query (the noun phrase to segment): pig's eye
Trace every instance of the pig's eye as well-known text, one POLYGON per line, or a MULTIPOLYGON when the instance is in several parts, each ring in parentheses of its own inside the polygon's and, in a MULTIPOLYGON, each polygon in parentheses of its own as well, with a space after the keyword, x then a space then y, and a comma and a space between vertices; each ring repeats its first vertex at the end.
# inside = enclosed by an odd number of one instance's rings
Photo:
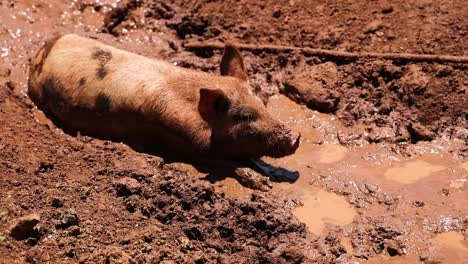
POLYGON ((254 121, 258 118, 258 113, 253 109, 251 109, 247 107, 247 108, 240 109, 233 115, 233 119, 235 122, 239 122, 254 121))
POLYGON ((215 101, 215 105, 214 106, 217 113, 223 114, 227 113, 231 105, 231 103, 229 99, 225 96, 221 96, 215 101))

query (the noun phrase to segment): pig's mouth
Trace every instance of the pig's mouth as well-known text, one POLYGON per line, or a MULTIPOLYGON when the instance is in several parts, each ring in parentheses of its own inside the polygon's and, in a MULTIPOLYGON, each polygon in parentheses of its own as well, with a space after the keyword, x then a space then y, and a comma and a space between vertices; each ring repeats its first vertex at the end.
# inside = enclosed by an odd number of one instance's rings
POLYGON ((298 149, 300 142, 301 135, 295 136, 291 134, 290 134, 286 136, 286 137, 279 141, 279 143, 271 145, 271 146, 268 150, 266 156, 272 157, 275 158, 279 158, 290 155, 294 154, 297 149, 298 149))

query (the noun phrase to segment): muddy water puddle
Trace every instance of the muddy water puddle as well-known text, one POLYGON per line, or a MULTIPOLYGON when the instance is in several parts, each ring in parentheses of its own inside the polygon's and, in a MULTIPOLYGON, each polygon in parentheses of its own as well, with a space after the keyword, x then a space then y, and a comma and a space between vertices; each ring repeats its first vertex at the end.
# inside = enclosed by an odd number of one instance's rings
POLYGON ((320 190, 317 193, 304 195, 303 200, 303 206, 298 207, 293 210, 293 214, 302 222, 306 224, 310 231, 315 234, 320 235, 323 231, 326 225, 329 224, 343 226, 351 223, 356 215, 355 209, 349 204, 345 198, 336 194, 320 190))
POLYGON ((436 256, 437 260, 441 261, 441 263, 468 263, 468 242, 464 240, 463 235, 453 231, 449 232, 441 233, 431 239, 432 243, 432 250, 436 256))
POLYGON ((387 170, 384 174, 385 178, 392 180, 405 184, 409 184, 414 183, 421 179, 428 177, 434 173, 439 172, 446 168, 446 167, 434 164, 421 160, 410 161, 405 163, 400 167, 393 167, 387 170))

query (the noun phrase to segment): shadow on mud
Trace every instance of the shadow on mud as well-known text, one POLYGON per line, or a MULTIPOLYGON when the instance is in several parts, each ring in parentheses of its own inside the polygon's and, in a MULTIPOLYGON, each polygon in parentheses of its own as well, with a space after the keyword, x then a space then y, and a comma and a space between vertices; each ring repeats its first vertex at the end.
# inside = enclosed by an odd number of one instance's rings
POLYGON ((282 167, 277 167, 267 163, 260 159, 256 161, 256 164, 269 176, 271 181, 276 182, 286 182, 293 183, 297 181, 299 179, 300 175, 298 171, 292 171, 282 167))
MULTIPOLYGON (((255 160, 251 160, 239 162, 231 162, 233 169, 238 168, 249 168, 260 174, 260 175, 265 177, 265 181, 267 178, 272 182, 283 182, 294 183, 299 179, 300 175, 298 171, 292 171, 285 168, 275 166, 267 163, 260 159, 255 160)), ((208 168, 203 166, 199 167, 196 166, 199 171, 204 171, 208 172, 208 175, 201 179, 214 183, 218 181, 221 181, 228 177, 237 178, 229 173, 228 168, 211 170, 214 168, 208 168)), ((245 186, 248 187, 253 187, 251 186, 245 186)))

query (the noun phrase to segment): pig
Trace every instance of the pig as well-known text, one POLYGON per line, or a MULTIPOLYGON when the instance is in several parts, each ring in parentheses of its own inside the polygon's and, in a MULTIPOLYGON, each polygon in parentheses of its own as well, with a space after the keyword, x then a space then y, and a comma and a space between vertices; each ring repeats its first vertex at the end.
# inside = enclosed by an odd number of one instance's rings
POLYGON ((299 146, 300 135, 272 117, 261 100, 252 93, 247 80, 247 74, 241 53, 235 46, 226 43, 220 64, 220 75, 179 67, 160 59, 149 58, 110 46, 93 39, 73 34, 68 34, 48 40, 31 61, 28 86, 28 94, 34 103, 61 126, 94 137, 126 142, 130 145, 144 146, 169 159, 181 160, 196 163, 206 161, 242 161, 259 158, 263 156, 280 157, 293 154, 299 146))

